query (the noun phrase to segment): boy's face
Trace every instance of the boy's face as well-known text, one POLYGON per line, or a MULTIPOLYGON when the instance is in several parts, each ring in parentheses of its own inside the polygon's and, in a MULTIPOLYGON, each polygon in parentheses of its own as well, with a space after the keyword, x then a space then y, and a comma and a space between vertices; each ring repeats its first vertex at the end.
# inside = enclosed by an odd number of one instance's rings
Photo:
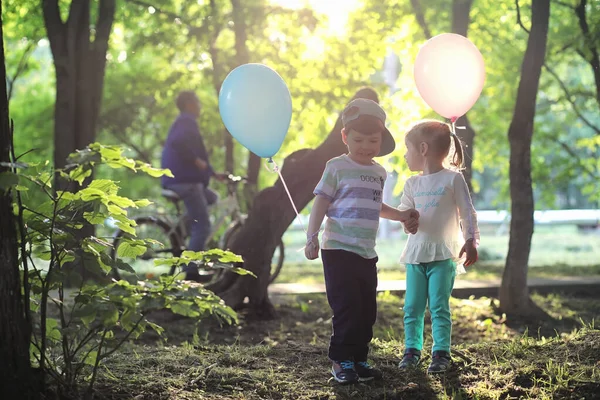
POLYGON ((380 153, 381 148, 382 136, 381 131, 368 134, 363 134, 351 128, 347 133, 344 129, 342 132, 342 138, 348 149, 350 158, 359 163, 369 165, 372 163, 372 159, 380 153))
POLYGON ((422 149, 406 138, 405 139, 405 145, 407 150, 404 156, 408 166, 411 171, 422 171, 424 166, 424 156, 422 153, 422 149))

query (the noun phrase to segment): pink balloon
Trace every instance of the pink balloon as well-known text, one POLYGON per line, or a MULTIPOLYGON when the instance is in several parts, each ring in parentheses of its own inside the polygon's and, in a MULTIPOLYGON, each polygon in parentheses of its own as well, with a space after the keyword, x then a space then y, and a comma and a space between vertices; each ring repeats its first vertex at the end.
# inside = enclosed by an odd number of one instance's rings
POLYGON ((483 57, 475 45, 465 37, 457 34, 447 33, 430 38, 421 48, 415 60, 414 71, 414 77, 417 88, 424 101, 435 111, 444 117, 451 119, 457 119, 466 113, 476 102, 482 90, 485 79, 485 69, 483 57))

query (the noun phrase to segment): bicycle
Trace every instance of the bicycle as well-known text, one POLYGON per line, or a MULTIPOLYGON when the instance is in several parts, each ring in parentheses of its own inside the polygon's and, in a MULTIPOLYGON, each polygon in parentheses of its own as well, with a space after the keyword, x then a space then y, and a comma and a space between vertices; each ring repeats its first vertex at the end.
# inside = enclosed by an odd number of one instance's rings
MULTIPOLYGON (((150 245, 144 254, 136 258, 132 266, 138 276, 143 273, 147 276, 149 271, 156 271, 157 267, 154 264, 154 259, 159 258, 179 257, 186 250, 185 245, 189 237, 188 221, 185 214, 182 210, 180 197, 173 191, 164 188, 161 194, 175 209, 175 214, 142 216, 135 219, 136 225, 136 236, 141 239, 153 239, 163 245, 150 245), (144 265, 144 261, 150 261, 152 265, 144 265), (158 237, 152 237, 155 232, 158 237)), ((220 249, 228 250, 236 234, 239 233, 246 220, 247 215, 242 213, 240 208, 237 189, 239 184, 248 182, 246 178, 229 174, 226 179, 227 183, 227 196, 209 207, 209 210, 217 208, 217 216, 211 224, 211 231, 207 239, 205 248, 211 248, 215 243, 220 249), (217 235, 223 228, 227 224, 224 232, 217 241, 217 235)), ((280 238, 272 259, 269 283, 273 282, 281 271, 284 260, 284 245, 280 238)), ((200 272, 204 282, 219 280, 223 276, 224 268, 214 268, 210 265, 200 266, 200 272)), ((124 232, 119 229, 114 235, 111 257, 115 259, 117 250, 124 232)), ((122 279, 119 272, 115 267, 112 272, 115 279, 122 279)), ((173 265, 168 272, 171 276, 176 273, 177 267, 173 265)))

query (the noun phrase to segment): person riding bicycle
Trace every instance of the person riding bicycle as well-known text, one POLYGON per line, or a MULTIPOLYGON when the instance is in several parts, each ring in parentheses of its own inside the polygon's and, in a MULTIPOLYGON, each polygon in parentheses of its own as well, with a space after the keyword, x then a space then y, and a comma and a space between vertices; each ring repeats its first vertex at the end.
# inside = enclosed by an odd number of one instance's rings
MULTIPOLYGON (((214 203, 219 199, 217 193, 208 188, 211 176, 223 181, 227 175, 215 172, 212 167, 198 126, 197 119, 200 115, 201 107, 200 101, 193 91, 181 91, 176 98, 176 105, 180 113, 171 126, 162 154, 161 167, 169 170, 174 174, 173 178, 165 176, 161 178, 162 187, 177 193, 185 205, 190 224, 190 237, 187 249, 193 251, 203 251, 207 238, 210 233, 211 227, 208 211, 208 206, 214 203)), ((200 276, 197 265, 188 265, 184 267, 186 280, 200 281, 200 276)))

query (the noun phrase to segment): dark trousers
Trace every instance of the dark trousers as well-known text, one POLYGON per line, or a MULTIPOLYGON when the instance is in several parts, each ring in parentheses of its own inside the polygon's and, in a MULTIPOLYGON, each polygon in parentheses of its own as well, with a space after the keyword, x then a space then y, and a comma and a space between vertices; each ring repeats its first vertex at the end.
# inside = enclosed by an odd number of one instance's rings
POLYGON ((353 360, 357 362, 366 361, 369 349, 369 344, 373 336, 373 326, 376 320, 377 308, 376 298, 377 278, 377 270, 376 265, 378 258, 366 259, 352 252, 341 250, 321 250, 321 256, 324 267, 324 274, 328 301, 333 313, 333 333, 330 340, 329 353, 329 358, 334 361, 353 360))

